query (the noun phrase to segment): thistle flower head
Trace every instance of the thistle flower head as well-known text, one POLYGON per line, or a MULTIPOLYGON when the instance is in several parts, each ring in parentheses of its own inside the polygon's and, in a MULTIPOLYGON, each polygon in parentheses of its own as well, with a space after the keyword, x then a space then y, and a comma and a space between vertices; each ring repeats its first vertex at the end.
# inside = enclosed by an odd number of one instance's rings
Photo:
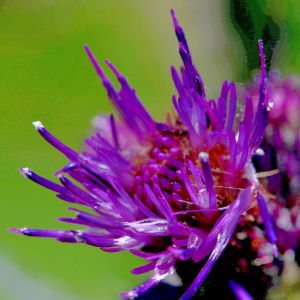
POLYGON ((146 264, 132 270, 132 274, 139 274, 154 270, 153 274, 146 283, 128 292, 120 294, 124 298, 133 298, 144 293, 173 273, 179 261, 191 260, 195 262, 205 261, 204 266, 181 299, 189 299, 199 288, 230 241, 242 214, 257 200, 261 203, 263 216, 271 243, 275 246, 276 240, 266 207, 262 190, 259 185, 251 160, 262 141, 270 108, 269 97, 265 84, 266 74, 262 44, 259 40, 259 49, 261 57, 261 80, 258 107, 254 115, 252 99, 247 97, 245 108, 245 117, 240 127, 235 130, 236 93, 235 84, 224 81, 218 101, 206 99, 205 88, 201 78, 193 63, 184 32, 172 10, 173 21, 179 44, 178 49, 184 65, 179 72, 171 66, 172 77, 179 95, 172 98, 176 114, 167 114, 165 123, 157 123, 146 110, 125 78, 109 61, 105 61, 120 82, 120 89, 117 91, 96 60, 90 49, 85 45, 85 49, 100 78, 117 113, 118 118, 112 116, 100 116, 94 120, 95 134, 86 141, 85 151, 78 154, 49 133, 40 122, 34 122, 35 128, 42 137, 69 159, 70 163, 57 172, 61 185, 39 176, 27 168, 21 169, 21 173, 33 181, 55 192, 59 199, 88 208, 91 212, 70 208, 77 214, 75 218, 58 218, 59 221, 86 226, 84 230, 45 230, 25 228, 11 231, 26 235, 54 238, 61 242, 82 243, 98 247, 107 252, 129 251, 145 260, 146 264), (80 187, 64 175, 67 175, 79 183, 80 187))
MULTIPOLYGON (((282 174, 284 173, 287 177, 289 189, 288 194, 279 184, 279 174, 277 177, 277 183, 275 180, 269 187, 273 192, 289 198, 300 196, 300 181, 299 164, 298 160, 300 151, 300 124, 299 117, 300 101, 299 80, 296 76, 292 76, 282 79, 278 71, 274 70, 269 73, 266 83, 266 87, 269 91, 270 98, 273 108, 270 112, 269 120, 267 125, 265 139, 262 144, 262 148, 266 151, 266 155, 261 157, 259 161, 260 169, 264 171, 278 168, 282 174)), ((257 102, 259 97, 259 87, 260 75, 256 75, 252 83, 249 83, 241 92, 242 98, 252 97, 253 102, 257 102)), ((295 200, 287 200, 292 203, 295 200)))
MULTIPOLYGON (((269 115, 269 120, 268 122, 269 126, 287 126, 291 130, 295 131, 299 130, 300 126, 298 115, 296 112, 299 108, 300 104, 299 91, 299 81, 298 77, 294 76, 290 76, 286 78, 282 78, 278 70, 271 70, 268 75, 266 82, 266 86, 270 93, 270 101, 273 107, 269 115)), ((257 103, 259 98, 259 93, 261 78, 261 74, 256 74, 253 79, 251 83, 246 85, 242 92, 244 98, 251 96, 254 103, 257 103)))
MULTIPOLYGON (((265 137, 261 144, 262 154, 254 158, 254 163, 255 167, 258 172, 265 172, 271 170, 278 170, 277 174, 261 181, 261 182, 274 196, 268 202, 267 207, 273 223, 278 240, 278 247, 281 254, 291 251, 297 251, 300 241, 300 174, 299 170, 300 136, 300 127, 299 116, 300 102, 299 79, 295 76, 290 76, 286 78, 281 78, 278 71, 274 70, 269 73, 266 83, 267 90, 269 90, 270 100, 273 104, 273 108, 270 112, 268 124, 266 128, 266 132, 265 137)), ((256 74, 253 81, 245 86, 241 91, 241 95, 244 100, 248 97, 252 97, 254 103, 259 97, 259 84, 261 76, 256 74)))

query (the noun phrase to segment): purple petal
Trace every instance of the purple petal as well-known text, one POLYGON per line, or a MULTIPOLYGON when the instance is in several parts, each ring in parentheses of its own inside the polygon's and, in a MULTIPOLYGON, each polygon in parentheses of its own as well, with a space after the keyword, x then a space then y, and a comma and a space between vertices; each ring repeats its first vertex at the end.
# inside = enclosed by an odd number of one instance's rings
POLYGON ((62 175, 59 175, 59 178, 62 184, 71 192, 85 202, 91 205, 97 205, 101 204, 101 202, 78 187, 71 181, 66 177, 62 175))
POLYGON ((235 281, 234 280, 230 280, 229 282, 228 280, 228 284, 230 288, 238 300, 254 300, 246 290, 240 285, 235 281))
POLYGON ((216 131, 223 131, 225 123, 226 115, 226 108, 227 96, 226 98, 220 97, 219 99, 218 97, 218 102, 217 113, 218 111, 217 118, 217 126, 216 131))
POLYGON ((228 239, 227 242, 228 243, 235 229, 241 215, 249 206, 253 203, 254 199, 252 196, 253 189, 252 185, 241 192, 239 196, 222 215, 217 221, 214 225, 207 237, 196 252, 193 258, 197 262, 201 260, 209 254, 215 246, 217 242, 217 237, 221 235, 226 235, 228 239))
POLYGON ((116 127, 114 117, 112 113, 110 116, 110 120, 112 135, 114 141, 114 145, 118 150, 120 147, 120 145, 118 139, 116 127))
POLYGON ((211 208, 215 208, 217 205, 217 199, 215 190, 213 184, 214 186, 213 178, 209 162, 209 158, 207 153, 202 152, 199 154, 199 158, 202 166, 202 170, 204 175, 206 187, 209 197, 209 203, 208 207, 211 208))
POLYGON ((28 236, 32 236, 50 238, 54 238, 76 243, 77 242, 81 242, 79 237, 76 236, 73 232, 64 230, 48 230, 38 229, 24 228, 19 230, 13 229, 9 229, 9 231, 21 234, 28 236))
POLYGON ((236 90, 235 86, 233 82, 231 82, 228 86, 229 91, 230 89, 230 95, 229 106, 227 116, 225 131, 230 132, 232 129, 234 123, 236 108, 236 90))
POLYGON ((76 214, 77 218, 79 218, 79 219, 87 222, 100 227, 103 228, 122 229, 123 229, 127 226, 125 224, 121 222, 115 221, 109 219, 105 219, 85 213, 84 213, 81 212, 76 214))
POLYGON ((258 192, 257 199, 257 200, 261 214, 268 238, 271 244, 273 244, 274 254, 275 258, 276 257, 278 256, 278 252, 276 244, 277 244, 277 236, 272 222, 271 217, 267 209, 266 203, 263 196, 259 193, 258 192))
POLYGON ((54 147, 61 152, 69 159, 72 161, 77 161, 79 158, 79 154, 70 148, 65 145, 47 131, 40 121, 35 121, 37 122, 33 122, 33 124, 35 127, 35 128, 42 137, 54 147))
POLYGON ((173 273, 175 269, 171 268, 167 270, 160 270, 156 267, 154 273, 149 280, 140 286, 128 292, 122 293, 119 295, 123 298, 128 299, 132 299, 139 296, 143 294, 151 288, 158 284, 173 273))
POLYGON ((139 208, 147 217, 152 218, 159 218, 159 216, 157 215, 145 205, 144 204, 135 194, 134 197, 135 202, 139 208))
POLYGON ((148 272, 152 270, 154 270, 156 263, 156 261, 153 261, 148 264, 141 266, 131 270, 131 273, 135 275, 143 274, 144 273, 148 272))

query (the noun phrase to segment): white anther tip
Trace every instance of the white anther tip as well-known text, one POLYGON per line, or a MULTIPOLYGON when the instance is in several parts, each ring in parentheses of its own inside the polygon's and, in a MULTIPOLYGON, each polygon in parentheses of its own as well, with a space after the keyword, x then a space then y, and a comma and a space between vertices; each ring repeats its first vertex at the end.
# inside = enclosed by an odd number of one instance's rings
POLYGON ((259 148, 257 149, 255 154, 261 156, 265 155, 265 153, 263 149, 261 148, 259 148))
POLYGON ((199 155, 199 159, 201 159, 205 162, 207 162, 209 158, 209 154, 205 152, 200 152, 199 155))
POLYGON ((34 126, 36 130, 38 130, 44 128, 44 127, 40 121, 36 121, 32 123, 34 126))
POLYGON ((23 178, 29 178, 27 177, 31 175, 31 171, 32 169, 27 167, 25 168, 21 168, 20 170, 21 174, 25 177, 23 178))
POLYGON ((266 109, 268 110, 266 111, 270 111, 274 106, 274 103, 270 102, 269 103, 266 109))

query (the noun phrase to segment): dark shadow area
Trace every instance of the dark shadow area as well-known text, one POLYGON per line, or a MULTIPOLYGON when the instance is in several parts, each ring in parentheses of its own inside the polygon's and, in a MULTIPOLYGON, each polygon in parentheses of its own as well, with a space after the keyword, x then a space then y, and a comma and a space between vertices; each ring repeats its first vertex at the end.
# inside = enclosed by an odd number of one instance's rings
POLYGON ((246 52, 247 60, 247 70, 241 75, 243 80, 249 79, 251 70, 257 68, 260 64, 260 58, 258 54, 258 46, 257 42, 260 38, 263 42, 265 53, 267 72, 270 67, 270 62, 274 52, 274 49, 280 37, 280 29, 277 23, 273 20, 271 16, 265 14, 258 4, 256 0, 230 0, 230 18, 235 29, 241 37, 246 52))

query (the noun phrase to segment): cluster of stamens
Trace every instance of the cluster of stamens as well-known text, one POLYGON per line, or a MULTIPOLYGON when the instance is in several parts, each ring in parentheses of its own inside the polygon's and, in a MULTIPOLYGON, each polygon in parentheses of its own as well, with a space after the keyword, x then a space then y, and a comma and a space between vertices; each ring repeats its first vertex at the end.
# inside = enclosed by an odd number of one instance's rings
MULTIPOLYGON (((150 198, 148 191, 150 189, 156 197, 163 196, 170 205, 174 213, 182 211, 186 211, 181 215, 176 216, 183 224, 190 225, 197 220, 199 228, 203 220, 206 225, 212 226, 216 220, 221 215, 219 211, 210 211, 210 215, 209 219, 202 206, 197 206, 191 198, 189 188, 194 190, 196 197, 200 198, 205 196, 207 192, 201 163, 199 158, 199 154, 192 150, 188 134, 177 122, 172 130, 160 130, 160 136, 152 141, 146 156, 143 152, 144 162, 138 156, 133 158, 132 163, 136 166, 135 177, 135 183, 132 194, 136 196, 151 210, 159 214, 150 198), (201 180, 202 188, 201 190, 197 184, 195 176, 201 180), (188 179, 190 187, 185 184, 188 179)), ((228 160, 228 148, 217 145, 203 153, 207 157, 211 167, 213 183, 216 191, 217 204, 215 208, 223 207, 229 205, 235 200, 237 195, 242 189, 245 180, 239 175, 240 179, 235 178, 224 185, 226 178, 230 177, 230 173, 226 172, 220 159, 220 155, 224 156, 224 161, 228 160)), ((203 146, 204 149, 208 147, 203 146)))
POLYGON ((149 160, 140 169, 135 178, 135 185, 136 183, 135 194, 146 204, 150 204, 147 194, 144 189, 144 184, 150 185, 154 194, 158 197, 160 192, 154 187, 159 186, 161 189, 163 194, 167 201, 172 203, 177 209, 182 207, 182 203, 178 200, 185 199, 182 176, 180 168, 184 165, 184 157, 178 143, 172 138, 168 136, 163 136, 156 144, 151 151, 149 160))

